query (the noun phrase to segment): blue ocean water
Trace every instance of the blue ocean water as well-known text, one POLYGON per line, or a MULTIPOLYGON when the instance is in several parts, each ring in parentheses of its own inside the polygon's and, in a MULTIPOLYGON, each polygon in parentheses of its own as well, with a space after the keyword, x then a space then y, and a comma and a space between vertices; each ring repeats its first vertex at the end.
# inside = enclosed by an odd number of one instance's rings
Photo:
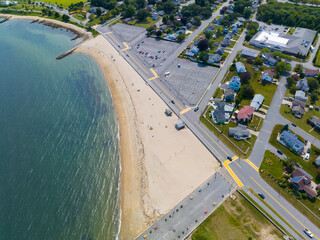
POLYGON ((78 239, 82 240, 109 239, 116 239, 119 227, 118 187, 120 170, 118 144, 118 128, 110 94, 101 70, 94 60, 85 54, 75 53, 61 60, 56 60, 57 56, 76 45, 78 41, 70 41, 75 35, 65 30, 52 28, 25 20, 10 20, 0 25, 0 240, 45 240, 78 239))

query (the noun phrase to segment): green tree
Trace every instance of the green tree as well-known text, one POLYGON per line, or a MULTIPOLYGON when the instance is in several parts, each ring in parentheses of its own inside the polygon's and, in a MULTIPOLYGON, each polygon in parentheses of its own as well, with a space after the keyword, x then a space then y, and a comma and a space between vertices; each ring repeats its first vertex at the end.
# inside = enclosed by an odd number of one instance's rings
POLYGON ((206 51, 209 47, 209 41, 207 39, 203 39, 198 42, 198 46, 197 46, 200 51, 206 51))
POLYGON ((136 9, 142 9, 146 7, 146 0, 135 0, 135 3, 136 9))
POLYGON ((251 11, 252 12, 250 8, 247 8, 245 9, 243 14, 244 18, 249 19, 251 15, 251 11))
POLYGON ((317 92, 313 92, 311 95, 311 103, 313 104, 317 103, 315 102, 319 100, 318 93, 317 92))
POLYGON ((319 83, 316 79, 312 78, 310 79, 308 79, 308 83, 309 91, 310 92, 312 93, 313 91, 318 90, 319 86, 319 83))
POLYGON ((140 21, 145 21, 150 15, 149 11, 146 9, 139 9, 137 12, 137 19, 140 21))
POLYGON ((296 90, 297 92, 297 88, 294 84, 293 86, 291 86, 289 90, 291 94, 295 94, 296 90))
POLYGON ((251 79, 251 73, 248 71, 244 72, 240 74, 241 83, 244 84, 248 84, 250 79, 251 79))
POLYGON ((196 26, 200 26, 201 24, 201 20, 199 16, 196 16, 194 19, 194 25, 196 26))
POLYGON ((169 16, 168 15, 164 15, 162 19, 163 24, 167 24, 168 19, 169 21, 169 16))
POLYGON ((300 73, 301 73, 303 68, 302 64, 299 63, 298 65, 297 63, 294 69, 295 72, 300 73))
POLYGON ((97 8, 96 10, 96 14, 99 18, 101 16, 102 12, 101 8, 97 8))
POLYGON ((243 99, 252 99, 254 95, 254 91, 251 85, 247 84, 243 85, 243 86, 240 91, 242 94, 243 99))
POLYGON ((262 65, 263 63, 263 61, 261 57, 257 57, 254 61, 254 65, 262 65))
POLYGON ((291 85, 292 87, 295 83, 295 82, 294 78, 290 77, 288 77, 287 80, 287 88, 291 88, 291 85))
POLYGON ((184 41, 186 37, 185 34, 179 34, 177 37, 177 41, 180 42, 184 41))
POLYGON ((207 31, 205 34, 206 39, 211 39, 213 34, 211 31, 207 31))
POLYGON ((70 18, 68 15, 64 14, 63 13, 62 20, 62 21, 67 22, 71 19, 70 18))
POLYGON ((125 12, 126 17, 133 17, 134 16, 136 12, 134 7, 132 5, 128 5, 125 12))
POLYGON ((199 60, 205 63, 207 63, 208 59, 209 59, 209 55, 208 52, 200 52, 199 56, 199 60))
POLYGON ((61 15, 57 12, 55 12, 54 16, 55 18, 59 18, 60 16, 61 15))
POLYGON ((277 72, 279 72, 280 74, 284 74, 283 73, 291 70, 291 65, 289 64, 284 63, 286 62, 281 61, 279 62, 278 63, 276 67, 277 72))
POLYGON ((168 1, 166 1, 163 5, 163 9, 167 15, 168 14, 174 13, 175 9, 176 9, 176 5, 170 0, 168 1))
POLYGON ((147 35, 151 35, 156 29, 156 27, 157 26, 153 25, 151 26, 146 29, 147 33, 147 35))

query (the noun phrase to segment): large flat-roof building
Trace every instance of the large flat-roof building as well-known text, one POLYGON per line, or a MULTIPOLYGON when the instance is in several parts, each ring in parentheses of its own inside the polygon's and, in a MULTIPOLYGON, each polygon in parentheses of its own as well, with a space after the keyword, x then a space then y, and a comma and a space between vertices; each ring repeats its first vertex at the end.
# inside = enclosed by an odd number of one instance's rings
POLYGON ((263 31, 259 32, 254 36, 250 42, 250 44, 255 46, 259 48, 267 48, 273 51, 279 51, 291 55, 295 55, 299 54, 305 56, 307 55, 313 41, 315 37, 317 32, 313 30, 298 27, 292 35, 287 35, 287 34, 270 31, 263 31))

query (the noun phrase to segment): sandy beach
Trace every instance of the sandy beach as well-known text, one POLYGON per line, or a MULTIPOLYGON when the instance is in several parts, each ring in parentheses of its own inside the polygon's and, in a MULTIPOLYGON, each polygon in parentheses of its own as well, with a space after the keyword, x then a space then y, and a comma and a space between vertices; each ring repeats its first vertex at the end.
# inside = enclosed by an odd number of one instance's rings
POLYGON ((177 116, 167 117, 164 113, 167 106, 112 46, 108 41, 100 35, 94 39, 84 42, 76 51, 88 54, 96 60, 103 71, 109 86, 120 127, 120 149, 122 170, 121 175, 121 194, 120 198, 122 213, 122 219, 120 239, 133 239, 178 203, 193 190, 213 174, 219 165, 217 161, 192 133, 188 128, 176 131, 174 124, 178 120, 177 116))

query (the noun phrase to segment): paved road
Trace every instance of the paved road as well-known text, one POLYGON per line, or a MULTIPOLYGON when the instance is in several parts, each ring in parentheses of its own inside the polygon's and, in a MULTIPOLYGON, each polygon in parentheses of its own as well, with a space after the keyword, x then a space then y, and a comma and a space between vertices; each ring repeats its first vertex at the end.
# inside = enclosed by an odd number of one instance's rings
MULTIPOLYGON (((229 172, 237 183, 241 186, 250 186, 254 191, 258 192, 265 191, 265 195, 271 198, 266 198, 266 202, 278 212, 288 223, 299 231, 304 237, 302 232, 305 226, 313 232, 317 239, 320 235, 318 228, 314 226, 311 222, 292 206, 278 195, 278 193, 262 180, 257 171, 257 166, 259 166, 262 160, 264 151, 274 124, 279 123, 288 123, 279 113, 280 104, 285 91, 285 78, 282 78, 266 117, 256 144, 249 159, 252 161, 251 165, 244 160, 237 160, 230 163, 225 160, 227 156, 233 157, 234 153, 229 149, 212 133, 199 121, 199 116, 224 76, 233 60, 237 52, 243 48, 242 44, 244 39, 244 34, 240 37, 231 54, 218 74, 216 79, 210 87, 199 106, 200 110, 198 112, 190 111, 183 111, 184 115, 179 113, 187 107, 176 101, 176 104, 171 103, 172 97, 161 83, 158 82, 156 77, 150 81, 149 78, 155 76, 151 71, 143 72, 139 66, 139 62, 132 58, 125 49, 126 46, 112 37, 102 33, 102 34, 119 52, 137 71, 143 78, 146 82, 167 104, 186 124, 189 128, 217 159, 226 167, 221 169, 229 172)), ((175 217, 174 227, 167 226, 165 232, 160 234, 161 236, 166 233, 171 234, 184 231, 186 234, 187 228, 192 229, 192 222, 186 215, 178 213, 175 217)), ((161 68, 157 69, 157 72, 165 71, 165 66, 169 66, 183 49, 189 44, 198 33, 193 33, 173 54, 161 68)), ((212 198, 205 198, 203 207, 212 204, 212 198)), ((198 216, 193 214, 198 214, 201 209, 193 205, 194 212, 188 216, 198 216)), ((197 30, 200 32, 213 20, 214 17, 203 24, 205 24, 197 30)), ((294 131, 301 135, 309 137, 307 133, 300 133, 298 128, 294 131)), ((153 230, 153 226, 145 232, 154 232, 159 230, 153 230)), ((220 189, 218 185, 212 183, 210 186, 220 189)), ((266 211, 270 211, 266 206, 262 206, 266 211)), ((221 174, 226 178, 230 177, 225 174, 221 174)), ((161 218, 160 223, 166 218, 161 218)), ((312 142, 313 138, 307 138, 312 142)), ((314 142, 318 144, 317 138, 314 142)), ((291 230, 284 226, 289 232, 291 230)), ((217 197, 214 193, 212 197, 217 197)), ((183 200, 188 202, 189 199, 183 200)), ((211 207, 210 211, 214 211, 211 207)))

